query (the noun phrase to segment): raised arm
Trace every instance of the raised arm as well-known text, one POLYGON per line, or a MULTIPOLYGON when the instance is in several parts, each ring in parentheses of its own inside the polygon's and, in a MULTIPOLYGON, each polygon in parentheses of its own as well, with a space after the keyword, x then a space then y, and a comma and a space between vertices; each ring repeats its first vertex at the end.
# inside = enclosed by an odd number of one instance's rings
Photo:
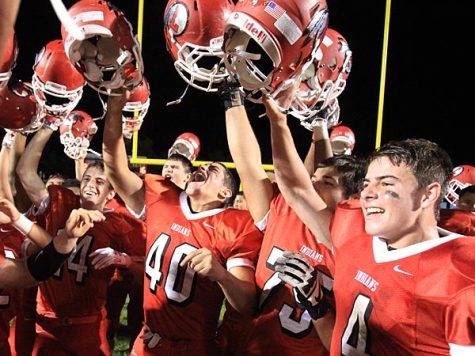
POLYGON ((137 213, 141 212, 145 204, 144 192, 144 185, 142 179, 129 169, 126 149, 122 133, 122 110, 123 106, 127 100, 128 92, 124 92, 122 96, 110 96, 107 105, 107 112, 105 118, 103 142, 103 156, 105 171, 107 178, 111 183, 114 189, 128 207, 137 213))
POLYGON ((272 185, 265 171, 262 166, 261 153, 259 145, 247 116, 245 108, 242 104, 243 99, 239 95, 239 89, 235 86, 229 86, 226 92, 221 91, 221 95, 225 103, 226 109, 226 95, 236 95, 241 98, 240 105, 229 107, 225 110, 226 121, 227 139, 230 152, 239 176, 242 183, 248 206, 249 211, 255 222, 261 221, 269 210, 273 192, 272 185))
POLYGON ((271 125, 271 132, 273 159, 277 182, 280 190, 288 204, 292 207, 299 217, 318 239, 331 249, 331 241, 329 235, 329 226, 332 215, 328 209, 326 204, 314 189, 311 180, 305 167, 299 156, 292 138, 291 132, 287 124, 287 119, 286 115, 280 112, 274 102, 269 98, 265 98, 264 103, 266 107, 266 111, 271 125))
POLYGON ((24 152, 17 164, 16 170, 17 174, 28 197, 35 206, 39 206, 40 204, 48 194, 48 192, 45 184, 38 173, 38 167, 43 151, 53 132, 53 130, 46 126, 42 126, 35 134, 26 147, 24 152))
POLYGON ((304 161, 305 166, 310 176, 314 173, 318 164, 324 160, 333 156, 333 154, 329 137, 328 129, 326 120, 319 120, 313 128, 311 145, 307 154, 304 161))
POLYGON ((0 152, 0 198, 5 198, 12 202, 13 202, 13 196, 11 187, 10 170, 10 154, 12 145, 13 145, 15 133, 11 131, 6 132, 2 142, 2 146, 0 152))

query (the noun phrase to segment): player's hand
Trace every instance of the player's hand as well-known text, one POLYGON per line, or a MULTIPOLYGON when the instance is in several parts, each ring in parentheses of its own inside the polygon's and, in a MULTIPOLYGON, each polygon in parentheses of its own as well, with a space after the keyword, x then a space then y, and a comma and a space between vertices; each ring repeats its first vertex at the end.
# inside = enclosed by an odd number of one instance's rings
POLYGON ((297 304, 308 311, 311 317, 315 320, 323 316, 329 308, 324 299, 323 292, 321 287, 322 281, 322 276, 307 260, 302 254, 285 251, 282 256, 276 259, 276 264, 275 269, 278 273, 278 277, 284 282, 293 287, 294 296, 297 304))
POLYGON ((213 281, 220 281, 223 277, 226 272, 226 270, 219 262, 209 249, 205 248, 201 248, 190 253, 184 258, 180 264, 181 267, 186 267, 187 265, 192 269, 197 272, 200 277, 205 277, 213 281))
POLYGON ((112 265, 119 267, 129 267, 132 262, 132 258, 125 253, 120 252, 113 249, 109 247, 104 247, 106 248, 101 248, 96 250, 88 256, 92 258, 91 263, 95 269, 99 270, 108 267, 112 265))
POLYGON ((280 111, 287 111, 291 106, 294 101, 296 95, 296 91, 300 82, 298 81, 294 81, 293 83, 289 85, 286 89, 278 93, 273 99, 280 111))
POLYGON ((263 95, 262 100, 264 105, 266 109, 266 114, 269 119, 271 124, 286 124, 287 120, 287 118, 286 114, 281 111, 278 104, 270 95, 266 94, 267 95, 263 95))
POLYGON ((100 211, 96 210, 88 210, 80 208, 81 209, 74 209, 71 213, 65 225, 64 232, 68 238, 78 238, 82 236, 92 227, 93 227, 95 222, 100 222, 105 220, 105 216, 100 211))
POLYGON ((3 198, 1 199, 0 200, 0 224, 9 224, 19 219, 20 217, 20 213, 14 205, 13 203, 8 200, 8 199, 3 198))
POLYGON ((218 96, 222 99, 225 110, 235 107, 244 105, 244 92, 239 82, 236 77, 230 75, 228 78, 227 78, 218 86, 217 90, 218 96))

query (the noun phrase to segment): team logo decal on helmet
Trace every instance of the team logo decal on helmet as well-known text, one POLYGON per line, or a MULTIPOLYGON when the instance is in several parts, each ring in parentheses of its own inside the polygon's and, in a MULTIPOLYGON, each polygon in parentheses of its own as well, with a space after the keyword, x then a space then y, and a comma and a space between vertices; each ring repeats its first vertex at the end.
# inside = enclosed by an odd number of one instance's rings
POLYGON ((174 36, 180 36, 185 30, 188 24, 189 18, 189 14, 188 9, 185 4, 181 3, 182 2, 178 2, 173 4, 165 14, 165 27, 170 29, 174 36))

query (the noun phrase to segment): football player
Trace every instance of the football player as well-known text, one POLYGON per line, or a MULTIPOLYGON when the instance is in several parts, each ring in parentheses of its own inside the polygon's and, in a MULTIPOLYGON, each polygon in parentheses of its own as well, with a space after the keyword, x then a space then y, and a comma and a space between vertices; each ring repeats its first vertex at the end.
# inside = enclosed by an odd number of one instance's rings
MULTIPOLYGON (((249 121, 239 93, 230 94, 229 89, 224 96, 228 146, 243 186, 249 210, 256 225, 264 233, 264 237, 256 269, 256 283, 260 297, 257 315, 253 320, 236 317, 231 309, 227 311, 220 331, 221 342, 227 354, 302 354, 325 355, 329 346, 329 340, 323 340, 323 344, 312 322, 313 315, 299 307, 294 298, 292 288, 284 285, 277 277, 275 266, 276 261, 285 250, 299 251, 309 257, 314 266, 319 266, 329 274, 327 258, 331 254, 304 225, 284 199, 276 184, 272 184, 262 166, 260 148, 249 121), (235 99, 230 107, 231 97, 235 99)), ((334 210, 338 202, 348 198, 358 190, 358 185, 354 183, 355 173, 360 165, 354 157, 339 157, 326 160, 314 170, 314 162, 306 176, 312 178, 315 187, 325 198, 326 203, 334 210)), ((322 150, 315 152, 314 145, 321 141, 328 141, 328 131, 326 136, 314 137, 315 144, 312 142, 307 161, 314 160, 314 154, 322 154, 322 150)), ((319 323, 328 322, 320 319, 319 323)))
MULTIPOLYGON (((270 100, 264 100, 271 125, 273 154, 277 181, 285 198, 311 231, 320 236, 333 248, 335 268, 333 289, 336 303, 336 317, 331 346, 331 354, 411 354, 420 353, 468 355, 475 351, 475 336, 473 332, 475 285, 473 265, 475 261, 475 239, 437 229, 437 211, 451 175, 451 162, 446 152, 435 143, 422 139, 410 139, 388 143, 369 156, 367 170, 360 199, 343 203, 336 209, 330 231, 327 206, 304 173, 306 168, 300 163, 285 117, 270 100)), ((321 300, 319 278, 313 278, 314 271, 307 269, 306 279, 313 281, 299 296, 308 297, 304 302, 313 309, 321 300)), ((290 258, 281 262, 279 269, 284 273, 295 269, 295 264, 290 258)))
POLYGON ((248 212, 226 208, 234 198, 236 187, 232 174, 220 163, 204 164, 193 173, 184 192, 162 176, 148 174, 142 179, 129 170, 127 165, 125 145, 122 137, 121 120, 122 107, 127 100, 127 91, 122 98, 109 97, 103 140, 103 153, 107 177, 129 209, 145 220, 147 229, 147 242, 144 285, 144 300, 145 324, 133 347, 131 355, 167 355, 173 353, 181 353, 201 355, 214 355, 218 352, 215 335, 223 297, 239 312, 252 313, 255 307, 254 265, 261 242, 261 234, 254 226, 248 212))
POLYGON ((29 142, 17 166, 17 173, 30 199, 37 209, 36 215, 38 223, 54 234, 64 228, 66 218, 71 210, 78 208, 102 210, 107 218, 106 222, 96 224, 88 233, 79 240, 77 248, 63 267, 57 271, 55 277, 40 285, 38 294, 37 317, 37 332, 33 354, 52 352, 58 350, 69 353, 87 354, 110 353, 104 329, 98 329, 105 314, 105 306, 108 283, 114 272, 114 266, 122 266, 141 271, 143 264, 134 260, 134 245, 140 244, 140 241, 131 241, 133 227, 122 215, 104 209, 107 202, 116 194, 105 176, 100 162, 88 166, 82 177, 79 197, 67 188, 60 186, 51 186, 47 188, 38 174, 38 166, 42 153, 53 131, 45 124, 29 142))

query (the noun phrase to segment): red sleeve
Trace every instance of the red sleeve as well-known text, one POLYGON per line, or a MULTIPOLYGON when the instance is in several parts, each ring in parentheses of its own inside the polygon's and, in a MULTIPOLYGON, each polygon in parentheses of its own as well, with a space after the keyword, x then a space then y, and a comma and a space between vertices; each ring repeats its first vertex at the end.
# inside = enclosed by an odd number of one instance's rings
POLYGON ((222 233, 225 237, 226 246, 221 250, 228 269, 235 266, 242 266, 247 265, 253 267, 256 265, 258 256, 262 241, 262 233, 256 228, 250 215, 247 211, 233 209, 229 209, 225 212, 226 220, 226 224, 220 224, 223 229, 222 233))
MULTIPOLYGON (((464 345, 475 345, 475 285, 463 290, 458 294, 446 311, 446 339, 449 344, 464 345)), ((475 353, 475 347, 473 351, 475 353)))

